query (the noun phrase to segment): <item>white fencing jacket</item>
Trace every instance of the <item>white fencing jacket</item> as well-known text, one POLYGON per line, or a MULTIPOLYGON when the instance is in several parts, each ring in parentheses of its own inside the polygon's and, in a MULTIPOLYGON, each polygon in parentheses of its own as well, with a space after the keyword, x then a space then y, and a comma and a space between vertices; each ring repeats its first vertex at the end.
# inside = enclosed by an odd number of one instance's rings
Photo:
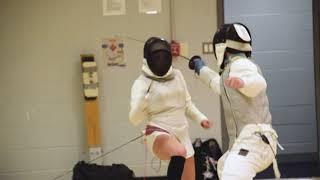
POLYGON ((229 146, 231 147, 233 143, 244 127, 249 124, 271 124, 271 115, 269 111, 269 104, 266 92, 267 85, 266 81, 262 75, 258 66, 250 60, 243 54, 236 54, 228 57, 228 62, 221 76, 207 67, 203 67, 200 71, 200 79, 206 84, 215 92, 221 95, 227 129, 230 141, 229 146), (230 77, 238 77, 244 81, 244 87, 237 89, 230 88, 225 85, 225 81, 230 77))
POLYGON ((131 107, 129 117, 130 122, 134 125, 141 123, 142 121, 147 120, 149 125, 156 126, 175 134, 177 133, 186 131, 189 125, 187 119, 188 118, 197 122, 200 124, 202 120, 207 120, 208 118, 196 108, 192 101, 182 74, 180 71, 171 67, 167 74, 162 77, 157 76, 153 74, 144 59, 142 70, 143 74, 136 79, 131 90, 131 107))
MULTIPOLYGON (((239 89, 240 92, 246 96, 250 97, 254 97, 262 91, 266 89, 267 88, 267 84, 264 78, 259 74, 257 66, 252 62, 246 58, 243 58, 236 61, 235 61, 231 64, 229 77, 237 77, 243 80, 244 82, 244 87, 239 89)), ((200 71, 200 79, 207 85, 216 93, 220 95, 220 90, 221 88, 220 83, 224 83, 225 82, 220 82, 220 77, 218 73, 210 69, 209 67, 205 66, 200 71)))

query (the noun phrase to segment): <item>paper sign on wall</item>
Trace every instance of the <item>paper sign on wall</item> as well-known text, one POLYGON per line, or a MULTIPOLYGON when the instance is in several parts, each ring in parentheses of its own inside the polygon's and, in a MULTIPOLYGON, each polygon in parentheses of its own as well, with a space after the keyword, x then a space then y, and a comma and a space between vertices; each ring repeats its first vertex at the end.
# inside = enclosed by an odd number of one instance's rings
POLYGON ((160 12, 161 12, 161 5, 162 1, 160 0, 139 0, 139 12, 142 13, 152 14, 156 14, 160 12))
POLYGON ((104 59, 105 61, 108 66, 126 66, 126 63, 124 57, 124 44, 122 39, 120 38, 104 38, 102 44, 104 59))
POLYGON ((124 15, 126 13, 125 0, 103 0, 103 14, 104 16, 117 15, 124 15))

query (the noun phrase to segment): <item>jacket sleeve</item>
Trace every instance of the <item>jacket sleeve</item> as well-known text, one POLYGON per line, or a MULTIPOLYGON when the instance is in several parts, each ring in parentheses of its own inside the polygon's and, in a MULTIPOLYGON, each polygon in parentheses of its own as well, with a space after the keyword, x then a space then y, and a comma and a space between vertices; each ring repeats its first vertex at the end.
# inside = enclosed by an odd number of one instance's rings
POLYGON ((261 74, 259 74, 257 66, 254 63, 247 59, 243 59, 235 61, 231 64, 230 70, 229 77, 237 77, 243 80, 244 82, 244 87, 239 89, 240 92, 245 95, 249 97, 254 97, 267 88, 266 80, 265 80, 261 74))
POLYGON ((147 108, 147 97, 148 99, 147 91, 148 87, 147 83, 142 80, 139 80, 139 79, 135 81, 131 89, 131 95, 130 108, 129 119, 131 123, 135 126, 142 122, 143 121, 148 117, 147 108))
POLYGON ((182 82, 184 86, 186 98, 186 109, 185 113, 188 118, 195 121, 200 124, 203 120, 208 120, 208 118, 201 112, 199 110, 193 103, 191 99, 191 97, 188 90, 185 80, 181 72, 179 70, 178 73, 182 82))
POLYGON ((198 77, 199 77, 202 82, 206 85, 215 93, 219 95, 220 95, 220 75, 216 72, 209 68, 210 67, 204 66, 206 67, 201 68, 200 72, 198 77))

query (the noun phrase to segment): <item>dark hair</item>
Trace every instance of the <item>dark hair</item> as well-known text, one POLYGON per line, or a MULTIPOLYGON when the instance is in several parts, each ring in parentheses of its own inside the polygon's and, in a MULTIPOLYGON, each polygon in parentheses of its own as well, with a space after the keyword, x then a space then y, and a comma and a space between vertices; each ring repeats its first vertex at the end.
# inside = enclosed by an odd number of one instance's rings
POLYGON ((244 53, 248 58, 251 57, 251 51, 242 51, 227 47, 225 52, 232 53, 230 54, 244 53))

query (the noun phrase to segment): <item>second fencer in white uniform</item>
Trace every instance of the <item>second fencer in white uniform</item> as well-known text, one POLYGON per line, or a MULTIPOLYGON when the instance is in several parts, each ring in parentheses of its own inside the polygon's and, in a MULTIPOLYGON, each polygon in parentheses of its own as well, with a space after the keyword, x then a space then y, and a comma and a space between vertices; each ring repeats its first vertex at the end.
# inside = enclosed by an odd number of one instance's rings
POLYGON ((211 124, 207 117, 197 109, 191 100, 184 78, 180 71, 172 67, 172 57, 169 43, 163 39, 152 37, 147 40, 144 47, 144 58, 142 68, 142 73, 135 81, 132 87, 131 94, 131 108, 129 118, 132 124, 136 125, 145 120, 147 121, 147 125, 145 133, 148 147, 155 156, 162 160, 170 160, 167 172, 168 180, 195 180, 195 175, 194 152, 188 130, 189 125, 187 119, 193 120, 204 128, 210 128, 211 124))
POLYGON ((195 71, 201 81, 215 92, 221 96, 229 139, 229 150, 218 160, 218 174, 221 180, 249 180, 254 178, 258 172, 261 172, 273 163, 276 178, 280 178, 280 174, 275 157, 277 152, 277 134, 272 125, 271 115, 269 109, 269 104, 266 92, 267 87, 267 83, 260 70, 259 66, 255 63, 251 57, 252 48, 251 45, 251 37, 249 29, 241 23, 223 24, 215 34, 213 40, 214 51, 218 67, 220 67, 220 74, 210 69, 199 56, 192 57, 188 67, 195 71))

